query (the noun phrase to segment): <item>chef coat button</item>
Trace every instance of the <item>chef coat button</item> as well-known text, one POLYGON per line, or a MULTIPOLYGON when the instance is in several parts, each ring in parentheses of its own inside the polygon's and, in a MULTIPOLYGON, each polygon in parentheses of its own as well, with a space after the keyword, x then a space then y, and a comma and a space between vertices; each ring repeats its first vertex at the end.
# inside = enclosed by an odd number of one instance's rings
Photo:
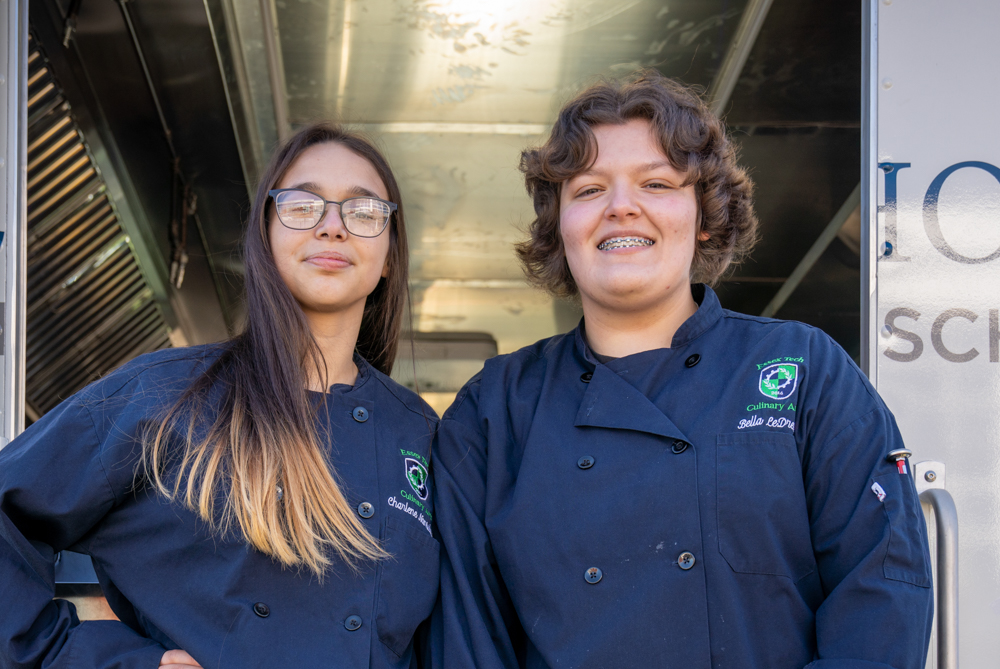
POLYGON ((685 441, 677 440, 673 442, 671 448, 671 452, 675 454, 680 454, 687 450, 688 445, 685 441))
POLYGON ((595 461, 593 457, 589 456, 582 456, 578 461, 577 465, 581 469, 585 470, 591 468, 594 464, 595 461))
POLYGON ((355 631, 359 629, 362 625, 362 620, 360 616, 355 615, 351 615, 345 620, 344 624, 346 629, 350 631, 355 631))
POLYGON ((699 363, 701 358, 699 354, 693 354, 685 360, 685 367, 691 368, 695 366, 699 363))
POLYGON ((678 558, 677 563, 682 570, 687 570, 691 569, 694 565, 696 561, 695 557, 692 553, 688 552, 682 552, 678 558))
POLYGON ((595 567, 591 567, 585 571, 585 580, 590 584, 595 584, 599 582, 602 578, 603 574, 600 568, 595 567))
POLYGON ((261 602, 258 602, 253 605, 253 611, 258 617, 265 618, 269 616, 269 607, 265 604, 261 602))
POLYGON ((581 381, 585 383, 589 383, 594 375, 590 372, 584 372, 580 377, 581 381))
POLYGON ((372 517, 374 514, 374 508, 372 504, 368 502, 363 502, 358 505, 357 510, 358 514, 363 518, 367 519, 372 517))
POLYGON ((362 423, 368 420, 368 411, 363 407, 358 406, 354 409, 352 413, 354 419, 358 422, 362 423))

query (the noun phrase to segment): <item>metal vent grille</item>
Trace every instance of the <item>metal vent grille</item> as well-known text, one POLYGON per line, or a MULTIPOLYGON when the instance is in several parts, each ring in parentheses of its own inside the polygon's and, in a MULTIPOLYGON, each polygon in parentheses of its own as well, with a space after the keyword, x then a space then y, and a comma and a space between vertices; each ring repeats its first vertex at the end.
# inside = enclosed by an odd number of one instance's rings
POLYGON ((161 312, 141 274, 127 237, 105 192, 106 187, 46 61, 33 37, 29 45, 28 81, 27 264, 26 409, 32 421, 87 384, 139 354, 169 346, 168 329, 161 312))

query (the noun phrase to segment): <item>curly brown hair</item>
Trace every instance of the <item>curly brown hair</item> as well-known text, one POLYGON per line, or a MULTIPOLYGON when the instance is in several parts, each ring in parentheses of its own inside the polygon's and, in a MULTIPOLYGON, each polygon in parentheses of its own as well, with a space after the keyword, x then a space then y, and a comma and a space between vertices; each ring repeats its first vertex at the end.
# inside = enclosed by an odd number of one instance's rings
POLYGON ((530 239, 516 245, 516 252, 530 281, 559 297, 571 297, 579 292, 567 263, 560 231, 560 187, 565 181, 590 168, 597 158, 597 143, 591 128, 601 125, 622 125, 634 119, 647 119, 671 165, 686 176, 685 185, 694 184, 700 212, 699 232, 709 233, 708 241, 697 240, 691 270, 691 280, 713 284, 730 265, 743 259, 757 241, 757 221, 752 202, 753 184, 746 171, 737 165, 736 149, 726 135, 723 124, 692 89, 647 68, 623 79, 599 81, 564 105, 545 145, 527 149, 521 153, 520 170, 524 174, 527 191, 533 200, 536 217, 529 227, 530 239))

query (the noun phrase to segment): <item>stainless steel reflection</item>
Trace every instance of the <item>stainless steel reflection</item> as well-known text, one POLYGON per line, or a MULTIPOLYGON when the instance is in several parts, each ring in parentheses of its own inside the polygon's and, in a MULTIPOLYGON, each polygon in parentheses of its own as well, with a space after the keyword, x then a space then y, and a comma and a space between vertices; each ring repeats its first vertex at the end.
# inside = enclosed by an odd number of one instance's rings
POLYGON ((770 8, 773 0, 750 0, 742 16, 719 72, 715 77, 707 97, 715 114, 724 115, 731 96, 770 8))
POLYGON ((719 1, 664 3, 645 0, 628 0, 609 3, 590 0, 505 0, 494 3, 465 0, 426 1, 383 0, 360 2, 351 0, 332 4, 276 3, 292 123, 301 123, 320 115, 382 123, 403 121, 517 123, 547 123, 560 102, 594 75, 623 73, 648 65, 708 84, 742 12, 741 6, 719 1), (693 58, 700 49, 709 52, 701 58, 693 58))
MULTIPOLYGON (((543 141, 562 102, 599 76, 625 74, 647 65, 707 88, 721 63, 743 11, 743 4, 712 0, 684 0, 667 4, 652 0, 502 0, 490 4, 474 0, 347 0, 329 3, 275 2, 290 123, 297 127, 319 118, 335 118, 374 136, 386 150, 401 183, 412 252, 411 271, 414 290, 414 326, 419 330, 492 332, 502 353, 555 333, 565 319, 556 318, 554 300, 525 284, 512 248, 534 215, 517 168, 520 150, 543 141)), ((256 69, 250 53, 245 59, 249 80, 267 81, 266 70, 256 69)))

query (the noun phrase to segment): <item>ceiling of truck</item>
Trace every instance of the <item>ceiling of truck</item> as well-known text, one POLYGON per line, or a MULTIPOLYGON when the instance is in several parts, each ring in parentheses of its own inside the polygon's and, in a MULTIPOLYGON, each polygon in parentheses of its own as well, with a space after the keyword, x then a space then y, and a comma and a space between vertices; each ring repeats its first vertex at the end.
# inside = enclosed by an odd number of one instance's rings
POLYGON ((144 272, 169 272, 171 184, 175 164, 198 201, 189 243, 190 277, 179 291, 166 284, 159 297, 169 324, 191 343, 226 336, 241 320, 239 238, 253 181, 276 143, 298 127, 318 119, 336 119, 370 135, 385 149, 402 187, 412 258, 413 325, 426 348, 425 377, 445 403, 461 374, 433 372, 441 351, 480 351, 484 332, 501 354, 575 326, 580 314, 577 304, 557 301, 527 285, 511 251, 533 214, 516 166, 521 149, 542 142, 561 103, 599 76, 618 76, 648 66, 714 93, 747 12, 759 12, 764 21, 721 111, 755 181, 763 241, 750 259, 717 287, 725 307, 750 313, 771 312, 820 326, 856 355, 859 336, 859 289, 856 220, 849 216, 860 165, 860 3, 745 2, 722 0, 438 0, 149 0, 121 3, 84 0, 74 8, 68 0, 33 0, 31 18, 37 34, 74 103, 86 107, 93 122, 82 129, 104 147, 94 161, 127 183, 119 197, 134 213, 121 224, 148 240, 136 257, 144 272), (829 245, 810 248, 827 229, 840 231, 829 245), (451 333, 448 346, 430 346, 434 333, 451 333), (784 284, 795 289, 771 303, 784 284))

